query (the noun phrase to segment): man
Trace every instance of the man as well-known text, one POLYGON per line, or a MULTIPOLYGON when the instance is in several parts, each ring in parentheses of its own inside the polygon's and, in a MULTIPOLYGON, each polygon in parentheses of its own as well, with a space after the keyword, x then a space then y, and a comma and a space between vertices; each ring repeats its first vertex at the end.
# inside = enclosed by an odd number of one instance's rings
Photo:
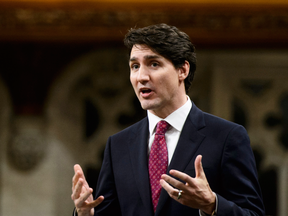
POLYGON ((243 127, 203 112, 196 107, 186 94, 191 84, 196 68, 196 58, 195 49, 186 33, 179 31, 176 27, 160 24, 138 29, 131 29, 125 37, 124 42, 130 52, 130 80, 143 109, 147 110, 147 117, 128 128, 110 137, 107 143, 103 162, 97 186, 96 195, 97 199, 93 200, 92 191, 85 179, 82 169, 78 164, 74 166, 75 171, 71 196, 79 216, 89 215, 130 216, 176 216, 217 215, 221 216, 248 215, 264 215, 264 209, 259 186, 254 158, 247 133, 243 127))

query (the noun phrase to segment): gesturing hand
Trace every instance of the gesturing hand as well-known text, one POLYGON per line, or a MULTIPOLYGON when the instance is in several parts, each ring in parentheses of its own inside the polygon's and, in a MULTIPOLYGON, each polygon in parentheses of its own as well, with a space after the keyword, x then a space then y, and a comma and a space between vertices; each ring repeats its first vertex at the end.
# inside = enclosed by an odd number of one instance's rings
POLYGON ((72 179, 72 193, 71 197, 74 202, 78 216, 93 216, 94 214, 94 207, 98 206, 104 199, 104 197, 103 196, 99 196, 96 200, 93 200, 93 194, 92 196, 93 189, 89 187, 89 186, 85 178, 84 174, 80 165, 76 164, 74 167, 74 171, 75 173, 72 179))
POLYGON ((172 177, 165 174, 161 175, 160 185, 169 193, 170 197, 182 204, 194 208, 199 209, 208 214, 211 214, 214 210, 216 206, 216 197, 210 188, 203 169, 201 159, 202 161, 202 156, 198 155, 195 160, 195 171, 197 177, 193 178, 186 174, 182 172, 175 170, 170 170, 170 174, 175 177, 185 182, 185 183, 179 181, 172 177), (181 196, 182 197, 178 199, 179 190, 182 190, 181 196))

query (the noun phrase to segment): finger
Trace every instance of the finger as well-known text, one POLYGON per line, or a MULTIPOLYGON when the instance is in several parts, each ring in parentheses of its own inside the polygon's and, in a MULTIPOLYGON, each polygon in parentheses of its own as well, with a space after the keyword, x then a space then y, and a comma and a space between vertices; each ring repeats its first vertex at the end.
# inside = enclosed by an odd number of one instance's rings
POLYGON ((206 176, 205 175, 202 165, 202 155, 198 155, 196 158, 194 163, 195 169, 196 178, 201 178, 202 176, 206 176))
POLYGON ((75 207, 78 208, 83 206, 85 201, 91 196, 92 196, 92 193, 93 191, 90 187, 89 190, 85 191, 76 201, 75 203, 75 207))
POLYGON ((81 177, 85 180, 86 180, 84 174, 84 173, 80 165, 79 164, 75 164, 74 167, 74 171, 76 175, 78 173, 80 176, 81 177))
POLYGON ((75 173, 72 179, 72 191, 74 191, 75 187, 79 180, 80 175, 77 173, 75 173))
POLYGON ((78 199, 80 196, 83 186, 83 179, 79 179, 79 180, 75 186, 72 192, 72 197, 71 195, 72 200, 78 199))
POLYGON ((170 196, 170 197, 174 197, 172 196, 176 197, 178 194, 179 190, 174 188, 167 183, 163 178, 162 180, 161 178, 160 183, 163 189, 165 189, 170 196))
POLYGON ((170 172, 169 173, 176 178, 180 179, 183 183, 184 182, 183 184, 187 183, 191 185, 195 184, 193 182, 193 178, 187 174, 179 171, 177 170, 170 170, 170 172))
POLYGON ((76 186, 80 180, 81 182, 82 180, 82 185, 87 188, 89 188, 89 186, 86 180, 85 181, 85 176, 83 180, 82 176, 80 176, 77 174, 73 177, 72 182, 72 191, 74 191, 76 187, 76 186))
POLYGON ((74 168, 75 174, 72 180, 73 181, 72 185, 72 189, 73 189, 81 177, 84 181, 83 180, 83 185, 85 185, 88 189, 89 187, 89 186, 88 182, 87 182, 84 174, 82 169, 80 165, 76 164, 75 166, 74 164, 74 168))
POLYGON ((96 207, 103 202, 104 198, 104 196, 99 196, 98 198, 94 200, 90 203, 87 205, 91 208, 95 208, 96 207))
MULTIPOLYGON (((164 174, 160 177, 175 188, 182 190, 186 189, 185 188, 185 184, 183 182, 179 181, 176 179, 168 175, 164 174)), ((178 170, 177 172, 179 172, 178 170)), ((173 174, 173 171, 172 172, 173 174)))
POLYGON ((85 177, 83 173, 82 168, 81 169, 80 165, 76 164, 75 166, 74 164, 74 171, 75 173, 72 179, 72 190, 74 190, 74 188, 78 181, 82 174, 83 177, 81 177, 85 179, 85 177))

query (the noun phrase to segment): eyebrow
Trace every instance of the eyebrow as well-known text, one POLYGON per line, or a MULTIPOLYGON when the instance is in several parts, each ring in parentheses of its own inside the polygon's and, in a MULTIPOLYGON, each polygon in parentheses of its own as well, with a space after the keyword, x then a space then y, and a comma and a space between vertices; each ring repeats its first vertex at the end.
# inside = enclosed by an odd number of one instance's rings
MULTIPOLYGON (((158 55, 147 55, 143 57, 145 58, 145 60, 153 59, 157 59, 162 57, 158 55)), ((131 62, 136 61, 139 59, 137 57, 133 57, 128 61, 131 62)))

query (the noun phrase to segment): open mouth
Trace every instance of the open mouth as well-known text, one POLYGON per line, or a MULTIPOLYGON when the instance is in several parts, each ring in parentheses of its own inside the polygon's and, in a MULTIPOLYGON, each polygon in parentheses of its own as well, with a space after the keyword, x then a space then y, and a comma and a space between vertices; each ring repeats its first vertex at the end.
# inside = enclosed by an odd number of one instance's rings
POLYGON ((146 94, 151 92, 151 89, 143 89, 140 91, 142 94, 146 94))
POLYGON ((151 95, 152 91, 151 89, 147 88, 141 88, 140 91, 140 95, 141 93, 142 97, 149 97, 151 95))

